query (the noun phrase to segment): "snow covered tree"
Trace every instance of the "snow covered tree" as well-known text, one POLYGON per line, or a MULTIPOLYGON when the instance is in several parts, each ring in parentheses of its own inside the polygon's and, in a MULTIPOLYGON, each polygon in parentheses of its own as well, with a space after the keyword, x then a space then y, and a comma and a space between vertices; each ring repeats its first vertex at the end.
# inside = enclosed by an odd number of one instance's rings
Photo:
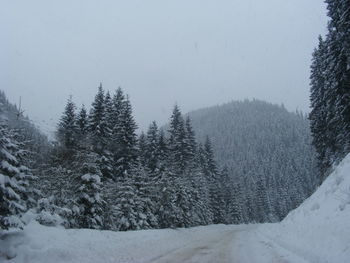
POLYGON ((160 228, 174 228, 178 226, 179 216, 180 212, 181 212, 178 206, 175 201, 176 201, 176 194, 175 177, 173 173, 168 169, 164 169, 161 173, 159 181, 159 200, 157 206, 156 214, 160 228))
POLYGON ((146 166, 150 171, 152 173, 156 171, 156 169, 159 169, 159 153, 160 155, 159 148, 159 134, 158 127, 155 121, 153 121, 149 128, 147 132, 147 142, 146 155, 147 157, 146 162, 146 166))
POLYGON ((268 198, 267 191, 266 187, 262 181, 263 180, 259 180, 257 183, 256 190, 257 194, 256 195, 256 208, 257 213, 256 217, 258 221, 258 222, 262 223, 267 221, 267 217, 269 213, 270 205, 268 198))
POLYGON ((204 146, 204 155, 206 166, 206 167, 211 174, 212 178, 213 177, 218 173, 217 166, 214 159, 214 155, 212 147, 212 144, 208 136, 207 135, 206 140, 204 146))
POLYGON ((241 201, 240 199, 242 196, 241 190, 239 185, 235 184, 232 188, 231 195, 230 195, 228 200, 224 200, 225 202, 226 207, 227 211, 223 210, 224 213, 227 212, 227 215, 223 218, 227 218, 229 223, 238 224, 242 223, 242 212, 241 201))
POLYGON ((104 201, 101 194, 101 178, 102 174, 98 166, 97 161, 99 157, 96 153, 80 152, 77 157, 78 166, 81 167, 76 179, 77 192, 77 196, 76 203, 78 207, 78 225, 83 228, 100 229, 103 225, 103 213, 104 201))
POLYGON ((135 121, 132 115, 132 110, 130 102, 128 98, 124 102, 124 104, 118 120, 117 127, 115 127, 116 133, 114 136, 117 144, 117 147, 114 153, 115 155, 115 165, 116 173, 117 177, 122 177, 129 172, 133 167, 137 165, 138 154, 137 143, 137 137, 136 132, 137 126, 135 121))
POLYGON ((84 105, 82 105, 81 109, 77 117, 77 123, 79 130, 79 135, 82 136, 86 136, 86 135, 88 131, 88 117, 86 109, 84 105))
POLYGON ((136 191, 138 198, 136 202, 136 206, 138 207, 139 211, 139 220, 141 229, 154 228, 158 227, 157 219, 155 214, 156 210, 156 204, 158 192, 158 184, 147 170, 140 165, 133 169, 133 180, 136 191))
POLYGON ((93 101, 89 116, 89 128, 91 140, 95 152, 101 153, 104 149, 106 142, 105 140, 106 136, 107 123, 105 121, 105 101, 104 91, 101 83, 98 88, 98 92, 95 97, 94 101, 93 101))
POLYGON ((162 130, 161 128, 159 132, 158 147, 157 145, 158 150, 159 166, 159 170, 162 171, 164 170, 168 159, 169 151, 166 137, 165 136, 163 128, 162 130))
POLYGON ((184 121, 181 113, 179 107, 175 105, 170 121, 170 126, 169 133, 170 135, 168 147, 169 147, 169 154, 170 162, 174 169, 175 169, 175 173, 180 174, 185 170, 187 162, 185 153, 186 149, 186 138, 184 121))
POLYGON ((21 163, 23 156, 23 150, 19 147, 19 143, 14 138, 14 131, 10 131, 2 119, 0 122, 0 160, 1 158, 0 167, 0 229, 7 229, 11 227, 22 227, 23 223, 21 219, 21 215, 34 205, 37 192, 33 187, 32 182, 36 179, 31 173, 30 169, 23 165, 21 163))
POLYGON ((141 132, 140 136, 139 137, 138 142, 139 156, 140 162, 143 167, 146 167, 146 163, 148 158, 147 155, 147 141, 146 136, 144 132, 141 132))
POLYGON ((223 202, 221 194, 222 189, 221 188, 221 184, 217 167, 216 163, 214 159, 214 155, 212 147, 211 142, 207 135, 204 147, 202 151, 202 155, 201 159, 203 172, 207 179, 210 186, 209 188, 210 198, 211 205, 213 213, 213 223, 220 223, 224 221, 223 206, 223 202))
POLYGON ((152 185, 148 179, 145 171, 139 166, 132 169, 133 170, 129 170, 130 174, 125 174, 124 178, 119 178, 116 189, 117 193, 114 207, 113 208, 113 215, 115 222, 115 226, 117 230, 121 231, 145 229, 155 227, 158 225, 156 217, 154 213, 155 206, 150 198, 152 189, 152 185))
MULTIPOLYGON (((123 92, 121 88, 119 87, 114 95, 112 100, 113 106, 113 111, 110 117, 110 123, 112 130, 112 138, 110 144, 112 153, 117 153, 121 130, 122 129, 121 120, 122 115, 121 115, 125 106, 125 97, 123 92)), ((118 159, 118 154, 115 154, 114 159, 115 163, 118 159)))
POLYGON ((195 173, 196 175, 194 161, 194 154, 192 151, 189 138, 187 136, 185 122, 178 106, 174 107, 170 122, 170 127, 169 131, 170 137, 168 143, 168 159, 169 175, 174 178, 169 178, 173 184, 172 186, 168 186, 168 191, 171 195, 172 200, 171 202, 175 207, 175 221, 172 222, 177 226, 186 227, 193 226, 198 217, 195 216, 200 209, 197 205, 199 204, 199 194, 193 181, 195 173), (196 199, 198 202, 193 203, 191 199, 196 199))
POLYGON ((186 118, 185 129, 186 140, 185 147, 185 158, 187 161, 187 173, 186 177, 189 179, 187 184, 190 186, 191 204, 193 223, 195 225, 204 225, 213 223, 213 213, 211 205, 210 184, 206 175, 203 171, 201 164, 202 157, 197 150, 197 143, 195 137, 195 133, 192 127, 191 121, 189 117, 186 118))
POLYGON ((326 69, 325 57, 326 53, 326 45, 322 37, 319 37, 319 44, 318 48, 314 50, 312 63, 311 68, 311 84, 311 93, 310 98, 312 110, 309 115, 310 123, 310 127, 313 138, 313 144, 316 150, 319 166, 321 170, 321 174, 324 175, 326 171, 331 165, 330 160, 326 160, 326 153, 327 151, 325 146, 332 143, 327 137, 327 125, 326 121, 327 115, 327 105, 325 102, 325 91, 326 77, 324 73, 326 69))
MULTIPOLYGON (((118 126, 115 125, 118 124, 119 118, 124 108, 125 104, 125 96, 122 89, 119 87, 113 97, 113 104, 114 106, 113 117, 112 121, 115 129, 118 129, 118 126)), ((115 130, 114 129, 113 134, 117 134, 117 130, 115 130)))
POLYGON ((210 195, 209 188, 210 187, 207 178, 199 166, 193 166, 190 172, 191 179, 191 189, 192 187, 191 195, 192 221, 192 225, 207 225, 213 223, 213 213, 211 205, 210 195))
POLYGON ((69 98, 66 105, 65 110, 62 116, 58 125, 57 136, 58 141, 63 148, 68 150, 69 151, 73 150, 76 147, 77 143, 77 135, 78 129, 76 121, 76 112, 75 114, 76 107, 71 98, 69 98))
POLYGON ((105 96, 104 105, 105 106, 104 113, 104 120, 106 124, 106 139, 109 143, 111 141, 112 137, 112 133, 114 125, 114 110, 115 112, 113 101, 109 92, 110 91, 107 91, 105 96))
POLYGON ((77 119, 78 133, 77 131, 78 136, 77 140, 78 140, 79 147, 81 147, 86 148, 88 145, 89 144, 88 139, 88 117, 86 109, 84 105, 83 104, 78 114, 77 119))
POLYGON ((137 212, 135 201, 137 197, 135 189, 130 178, 126 178, 118 183, 117 194, 117 199, 115 200, 115 204, 113 208, 113 215, 116 221, 114 223, 116 227, 116 230, 122 231, 133 230, 139 229, 138 220, 138 210, 137 212))
POLYGON ((112 102, 108 91, 105 97, 104 92, 101 83, 92 105, 89 117, 89 133, 92 145, 93 150, 99 155, 98 163, 104 179, 113 177, 113 159, 112 154, 108 146, 110 140, 112 136, 112 132, 109 127, 112 126, 109 124, 112 112, 112 102))
POLYGON ((196 148, 196 144, 195 133, 192 126, 191 121, 189 116, 186 117, 185 125, 186 143, 186 150, 185 148, 186 154, 186 158, 190 164, 194 165, 193 164, 196 154, 197 149, 196 148))

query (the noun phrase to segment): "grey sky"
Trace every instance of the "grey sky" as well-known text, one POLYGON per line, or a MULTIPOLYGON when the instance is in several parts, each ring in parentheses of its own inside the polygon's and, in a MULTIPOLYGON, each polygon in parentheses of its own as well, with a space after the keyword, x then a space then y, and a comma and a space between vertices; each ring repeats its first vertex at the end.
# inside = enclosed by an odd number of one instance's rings
POLYGON ((325 6, 321 0, 202 0, 94 1, 80 0, 32 1, 2 0, 0 10, 0 89, 4 90, 12 102, 17 102, 20 94, 27 114, 42 126, 53 126, 63 110, 67 97, 71 94, 76 103, 90 105, 100 82, 111 91, 120 86, 130 95, 136 119, 141 128, 145 128, 154 119, 163 124, 167 120, 176 101, 184 112, 237 99, 256 98, 278 103, 284 103, 290 111, 297 108, 308 111, 309 68, 312 50, 317 44, 317 36, 324 33, 327 20, 325 6))

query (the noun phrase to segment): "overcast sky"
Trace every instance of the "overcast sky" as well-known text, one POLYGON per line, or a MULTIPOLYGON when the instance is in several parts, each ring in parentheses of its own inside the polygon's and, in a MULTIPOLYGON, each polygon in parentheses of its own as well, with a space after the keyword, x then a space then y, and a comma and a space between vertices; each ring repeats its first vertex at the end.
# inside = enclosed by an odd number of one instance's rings
POLYGON ((32 120, 52 131, 64 108, 67 99, 70 94, 79 107, 82 102, 89 106, 101 81, 105 89, 113 91, 120 85, 130 96, 136 119, 141 128, 145 128, 153 119, 162 124, 166 122, 176 101, 184 112, 237 99, 256 98, 276 103, 284 103, 288 109, 308 111, 309 81, 309 68, 312 50, 317 44, 317 35, 325 33, 327 19, 325 7, 322 0, 149 0, 102 1, 72 0, 32 1, 2 0, 0 11, 0 89, 4 90, 12 102, 17 102, 22 95, 23 107, 32 120))

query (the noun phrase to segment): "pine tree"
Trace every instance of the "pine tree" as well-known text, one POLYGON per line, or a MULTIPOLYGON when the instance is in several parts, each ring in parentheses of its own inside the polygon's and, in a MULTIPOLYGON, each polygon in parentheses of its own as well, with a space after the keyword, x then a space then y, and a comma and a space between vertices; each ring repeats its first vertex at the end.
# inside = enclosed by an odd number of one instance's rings
POLYGON ((68 150, 69 151, 73 150, 76 147, 77 143, 77 134, 78 128, 76 122, 76 115, 75 111, 76 107, 71 98, 69 98, 66 105, 65 110, 62 116, 58 125, 57 136, 58 141, 63 148, 68 150))
POLYGON ((196 206, 191 201, 192 198, 199 195, 194 185, 193 180, 192 171, 194 167, 190 167, 191 161, 189 153, 191 151, 186 133, 186 129, 183 117, 177 105, 176 105, 173 110, 170 122, 170 127, 169 132, 170 136, 168 146, 169 152, 168 162, 171 176, 174 176, 172 183, 175 184, 171 187, 175 188, 168 192, 172 194, 172 204, 174 204, 176 208, 175 221, 173 222, 175 226, 186 227, 193 226, 195 223, 196 206))
POLYGON ((89 117, 89 127, 90 135, 93 151, 99 155, 98 163, 103 176, 103 180, 106 178, 113 178, 113 160, 112 154, 109 148, 109 142, 112 136, 112 132, 109 127, 111 126, 110 122, 112 111, 112 102, 108 91, 105 96, 101 83, 98 88, 98 92, 92 105, 89 117))
MULTIPOLYGON (((125 97, 123 92, 121 88, 119 87, 113 97, 113 104, 114 108, 113 115, 113 120, 114 128, 118 129, 118 126, 115 126, 118 122, 120 116, 124 108, 125 104, 125 97)), ((118 131, 114 130, 113 134, 116 134, 117 132, 118 131)))
POLYGON ((319 37, 319 44, 318 48, 314 50, 312 63, 311 68, 311 93, 310 98, 312 110, 309 115, 310 123, 310 127, 313 137, 313 145, 315 146, 320 169, 321 167, 321 174, 325 174, 325 170, 331 165, 330 160, 326 160, 326 149, 325 145, 329 145, 330 143, 326 135, 327 127, 326 119, 327 115, 325 91, 326 79, 325 73, 326 69, 325 64, 326 49, 326 45, 322 38, 323 37, 319 37))
POLYGON ((203 172, 207 178, 210 186, 209 190, 210 194, 210 200, 214 218, 213 221, 215 223, 221 223, 224 221, 223 208, 223 202, 221 194, 221 184, 217 167, 214 159, 214 155, 209 137, 207 136, 204 146, 203 153, 202 161, 203 165, 203 172))
POLYGON ((197 151, 196 146, 195 133, 192 126, 191 121, 189 116, 187 116, 185 124, 186 133, 185 131, 186 137, 186 157, 189 163, 192 163, 192 165, 197 151))
POLYGON ((109 144, 109 143, 112 139, 112 135, 114 126, 114 106, 113 101, 110 95, 109 91, 107 91, 105 96, 104 105, 105 106, 104 113, 104 120, 106 127, 106 139, 108 146, 107 148, 111 148, 109 144))
POLYGON ((263 180, 259 180, 257 183, 256 190, 256 203, 257 211, 256 218, 259 223, 262 223, 268 221, 268 215, 270 211, 269 208, 270 208, 268 198, 267 191, 266 187, 262 181, 263 180))
POLYGON ((9 131, 8 126, 1 120, 0 127, 0 159, 2 160, 0 163, 0 229, 7 229, 11 227, 22 227, 23 223, 21 219, 22 214, 35 204, 35 195, 39 193, 33 188, 32 183, 36 178, 31 173, 30 169, 23 165, 21 163, 23 156, 23 150, 19 148, 19 143, 14 138, 14 131, 9 131))
POLYGON ((88 137, 87 139, 88 133, 88 117, 86 109, 84 105, 82 105, 82 107, 77 117, 78 135, 78 139, 80 147, 86 148, 88 143, 88 137))
POLYGON ((194 211, 193 206, 194 204, 192 202, 193 190, 190 185, 189 185, 185 183, 184 182, 181 177, 177 177, 176 179, 175 177, 175 186, 176 184, 175 190, 174 203, 177 208, 177 213, 174 215, 176 216, 175 227, 189 227, 194 226, 194 211))
POLYGON ((159 134, 158 127, 155 121, 153 121, 149 128, 147 132, 147 144, 146 157, 147 155, 146 167, 151 171, 149 172, 154 173, 158 168, 159 170, 159 153, 160 155, 159 148, 159 134))
POLYGON ((159 160, 159 167, 160 171, 163 171, 166 165, 168 159, 169 153, 168 145, 167 141, 165 137, 164 130, 162 129, 160 129, 159 134, 158 146, 157 146, 159 153, 158 152, 159 160))
POLYGON ((135 188, 132 183, 131 178, 125 178, 122 180, 119 179, 118 185, 117 183, 118 188, 116 189, 117 193, 115 204, 113 208, 113 216, 115 219, 115 224, 116 230, 120 231, 135 230, 139 229, 138 220, 138 212, 136 208, 136 202, 137 196, 135 188))
POLYGON ((211 208, 211 204, 208 178, 204 173, 200 164, 201 162, 201 157, 197 150, 197 144, 195 138, 195 133, 192 127, 191 121, 189 117, 186 118, 185 129, 186 140, 185 147, 185 158, 187 162, 187 176, 189 179, 190 193, 192 201, 191 211, 193 219, 193 223, 196 225, 205 225, 213 223, 213 212, 211 208))
POLYGON ((117 187, 117 195, 115 205, 113 209, 113 214, 115 221, 116 229, 121 231, 145 229, 153 228, 158 226, 157 218, 154 213, 155 205, 150 198, 152 191, 152 184, 149 180, 147 173, 143 170, 141 166, 137 166, 130 170, 128 177, 120 178, 117 187))
MULTIPOLYGON (((121 88, 119 87, 114 95, 112 100, 113 104, 113 112, 110 117, 110 122, 112 129, 111 152, 116 152, 118 149, 118 144, 120 139, 119 136, 122 128, 121 121, 121 115, 124 110, 125 104, 125 97, 121 88)), ((118 160, 118 156, 115 156, 114 161, 118 160)))
POLYGON ((76 182, 77 188, 77 192, 78 196, 76 202, 78 206, 79 215, 78 216, 78 223, 79 227, 85 228, 98 229, 102 228, 103 224, 103 209, 105 203, 101 195, 101 186, 102 188, 101 180, 102 174, 98 166, 97 161, 99 157, 96 153, 80 152, 77 157, 78 166, 81 167, 80 171, 77 176, 76 182))
POLYGON ((139 156, 140 162, 143 167, 146 167, 147 159, 148 159, 147 152, 147 139, 145 133, 142 131, 139 137, 138 142, 139 156))
POLYGON ((236 224, 240 224, 242 221, 242 210, 240 202, 240 197, 241 199, 242 194, 240 190, 240 186, 238 184, 234 184, 236 185, 233 185, 231 195, 229 200, 225 200, 227 204, 228 211, 228 216, 230 223, 236 224))
POLYGON ((186 167, 187 162, 185 153, 187 148, 186 141, 186 136, 184 122, 182 115, 178 106, 175 104, 171 118, 170 123, 170 127, 169 132, 170 136, 169 141, 169 155, 170 161, 172 165, 175 170, 174 172, 178 174, 183 173, 186 167))
POLYGON ((210 195, 209 188, 209 184, 207 178, 199 165, 195 165, 191 170, 191 180, 192 178, 191 184, 192 190, 191 194, 192 210, 193 208, 192 215, 192 220, 194 225, 207 225, 213 223, 213 213, 211 205, 210 195))
POLYGON ((236 201, 242 197, 235 192, 232 186, 233 185, 229 175, 228 167, 224 165, 224 168, 220 171, 221 185, 222 185, 221 192, 221 196, 223 204, 222 205, 223 212, 224 218, 225 219, 223 223, 233 223, 232 217, 231 214, 231 209, 232 205, 231 204, 233 200, 236 201))
POLYGON ((106 137, 106 132, 107 126, 105 116, 105 100, 104 91, 101 83, 98 88, 98 92, 92 104, 89 117, 89 127, 90 135, 93 147, 95 152, 100 153, 103 151, 106 143, 105 139, 106 137))
POLYGON ((115 137, 117 144, 117 148, 115 154, 115 158, 116 176, 121 177, 126 176, 131 169, 137 165, 138 154, 137 145, 137 137, 136 132, 137 126, 132 115, 132 110, 130 102, 128 98, 124 101, 124 105, 120 114, 118 125, 116 128, 117 133, 115 137))
POLYGON ((113 148, 110 143, 112 140, 113 136, 112 132, 113 128, 113 120, 114 108, 112 99, 110 95, 109 91, 107 91, 105 96, 104 103, 104 113, 103 118, 101 124, 104 130, 103 135, 104 133, 103 143, 104 143, 102 151, 100 155, 99 164, 102 173, 104 178, 113 178, 113 148))
POLYGON ((214 155, 211 142, 208 136, 207 135, 206 140, 204 146, 204 155, 208 171, 209 171, 214 178, 217 173, 218 173, 217 167, 214 159, 214 155))
POLYGON ((80 111, 78 115, 77 123, 79 130, 79 135, 82 136, 86 136, 86 135, 88 131, 88 117, 86 109, 84 105, 85 104, 83 104, 80 111))
POLYGON ((159 182, 159 197, 157 205, 156 215, 158 220, 159 228, 174 228, 177 226, 179 210, 178 206, 175 204, 176 194, 176 189, 174 181, 175 176, 171 171, 165 168, 165 169, 161 171, 159 182))
POLYGON ((133 180, 136 191, 138 198, 136 202, 136 206, 138 207, 139 211, 139 220, 140 228, 143 229, 154 228, 158 227, 158 222, 156 216, 156 204, 158 191, 157 184, 154 179, 149 173, 149 172, 140 165, 133 169, 133 180))

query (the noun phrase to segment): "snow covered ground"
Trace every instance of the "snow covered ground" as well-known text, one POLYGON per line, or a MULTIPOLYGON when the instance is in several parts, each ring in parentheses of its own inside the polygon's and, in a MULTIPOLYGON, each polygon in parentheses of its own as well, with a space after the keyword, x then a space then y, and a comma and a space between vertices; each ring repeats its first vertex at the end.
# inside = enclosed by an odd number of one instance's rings
POLYGON ((275 262, 350 262, 350 154, 335 170, 317 191, 298 208, 290 213, 286 219, 279 224, 243 225, 236 226, 216 225, 175 230, 169 229, 126 232, 119 232, 88 230, 66 230, 62 228, 42 226, 35 222, 31 222, 22 232, 10 232, 0 236, 0 261, 25 263, 90 262, 147 262, 151 263, 170 262, 236 262, 260 263, 275 262), (3 255, 14 257, 10 260, 6 260, 3 255))

